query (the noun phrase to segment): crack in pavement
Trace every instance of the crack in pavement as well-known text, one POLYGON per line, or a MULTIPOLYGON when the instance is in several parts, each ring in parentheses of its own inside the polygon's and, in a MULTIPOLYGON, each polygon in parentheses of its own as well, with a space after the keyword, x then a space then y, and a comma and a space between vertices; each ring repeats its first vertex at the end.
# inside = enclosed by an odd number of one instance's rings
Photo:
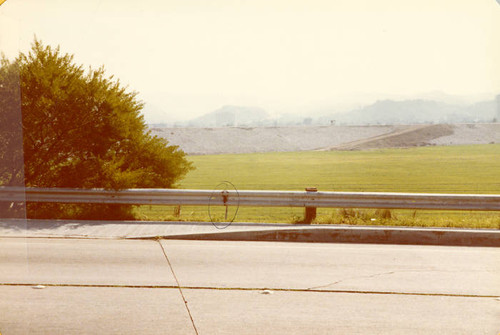
POLYGON ((367 279, 376 277, 384 275, 389 275, 397 273, 412 272, 423 272, 427 271, 440 272, 461 272, 459 271, 446 271, 435 269, 422 269, 418 270, 414 269, 416 270, 405 270, 393 271, 378 273, 370 275, 362 276, 358 276, 354 277, 346 278, 329 283, 324 285, 316 286, 308 288, 310 290, 318 289, 327 287, 331 286, 350 280, 363 279, 367 279))
POLYGON ((334 293, 357 294, 390 295, 424 296, 449 297, 474 298, 500 298, 500 295, 459 294, 447 293, 435 293, 413 292, 379 291, 351 290, 330 290, 291 288, 254 287, 227 287, 205 286, 187 286, 165 285, 132 285, 110 284, 68 284, 46 283, 0 283, 0 287, 33 287, 39 285, 47 287, 63 287, 86 288, 116 288, 139 289, 171 289, 194 290, 238 291, 264 291, 266 290, 280 292, 318 293, 334 293))
POLYGON ((194 329, 196 335, 198 335, 198 331, 195 324, 190 310, 188 306, 188 303, 183 293, 178 279, 169 260, 165 250, 160 240, 158 240, 158 244, 159 244, 162 250, 164 256, 168 263, 170 269, 175 280, 177 284, 177 287, 179 291, 191 322, 194 329))
MULTIPOLYGON (((325 285, 316 286, 306 289, 309 290, 313 290, 321 288, 323 288, 335 285, 348 280, 359 279, 373 278, 378 276, 385 275, 393 274, 398 271, 390 271, 391 272, 387 272, 379 273, 375 274, 366 276, 359 276, 342 279, 325 285)), ((401 271, 399 271, 399 272, 403 272, 401 271)))

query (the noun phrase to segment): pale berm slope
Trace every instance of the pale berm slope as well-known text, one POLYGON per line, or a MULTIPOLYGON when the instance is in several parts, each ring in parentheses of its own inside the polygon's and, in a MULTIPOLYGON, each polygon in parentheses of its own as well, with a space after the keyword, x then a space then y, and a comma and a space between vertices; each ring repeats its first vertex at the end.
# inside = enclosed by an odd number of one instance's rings
POLYGON ((257 127, 253 128, 233 127, 209 128, 151 128, 152 134, 166 138, 170 144, 177 145, 189 155, 235 153, 276 152, 320 150, 366 150, 382 148, 395 148, 434 145, 455 145, 500 143, 500 122, 490 124, 420 125, 351 126, 307 126, 285 127, 257 127))

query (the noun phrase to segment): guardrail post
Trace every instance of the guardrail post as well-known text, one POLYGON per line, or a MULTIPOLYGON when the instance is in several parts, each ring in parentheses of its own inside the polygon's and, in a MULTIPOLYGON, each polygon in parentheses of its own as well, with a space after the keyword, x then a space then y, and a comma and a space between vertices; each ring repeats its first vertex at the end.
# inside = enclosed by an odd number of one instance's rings
MULTIPOLYGON (((316 218, 317 212, 317 208, 315 207, 305 207, 304 223, 309 224, 311 224, 314 219, 316 218)), ((305 188, 306 192, 310 193, 317 192, 317 188, 305 188)))

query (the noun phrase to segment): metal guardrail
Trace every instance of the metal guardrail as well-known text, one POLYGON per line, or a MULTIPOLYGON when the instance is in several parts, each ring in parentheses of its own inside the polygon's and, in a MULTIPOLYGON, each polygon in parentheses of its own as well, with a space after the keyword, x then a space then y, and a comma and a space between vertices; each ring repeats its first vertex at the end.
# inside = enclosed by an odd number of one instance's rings
POLYGON ((287 191, 223 191, 170 189, 131 189, 116 191, 112 190, 94 189, 33 188, 13 187, 0 187, 0 202, 47 202, 70 203, 95 203, 118 204, 147 205, 217 205, 285 207, 328 208, 366 208, 399 209, 461 210, 500 211, 500 195, 468 194, 432 194, 357 192, 321 192, 287 191))

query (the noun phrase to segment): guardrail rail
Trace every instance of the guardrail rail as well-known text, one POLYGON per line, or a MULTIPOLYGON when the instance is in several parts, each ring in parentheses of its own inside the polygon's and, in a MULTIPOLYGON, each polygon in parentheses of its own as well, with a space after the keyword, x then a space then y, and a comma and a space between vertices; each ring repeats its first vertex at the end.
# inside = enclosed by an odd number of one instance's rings
POLYGON ((438 194, 404 193, 360 192, 319 192, 314 189, 306 189, 306 191, 263 191, 245 190, 239 191, 231 190, 221 191, 178 189, 130 189, 120 190, 49 188, 0 187, 0 202, 45 202, 68 203, 93 203, 147 205, 209 205, 231 206, 306 207, 306 221, 315 217, 316 208, 365 208, 400 209, 458 210, 500 211, 500 195, 482 194, 438 194))

